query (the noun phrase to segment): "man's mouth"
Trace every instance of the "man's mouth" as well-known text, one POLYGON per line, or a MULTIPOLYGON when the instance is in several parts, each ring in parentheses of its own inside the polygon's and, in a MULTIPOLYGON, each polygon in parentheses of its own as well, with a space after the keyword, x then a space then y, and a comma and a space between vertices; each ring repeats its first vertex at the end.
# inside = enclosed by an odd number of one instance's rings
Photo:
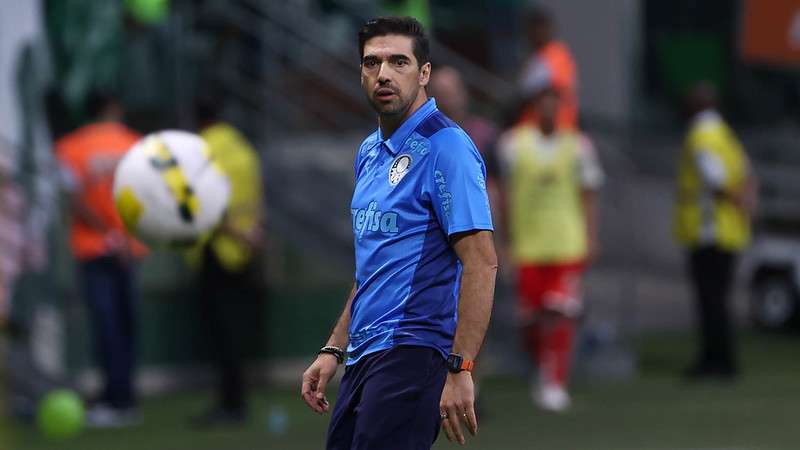
POLYGON ((382 100, 386 101, 391 99, 395 96, 398 95, 392 89, 386 88, 380 88, 375 91, 375 96, 378 100, 382 100))

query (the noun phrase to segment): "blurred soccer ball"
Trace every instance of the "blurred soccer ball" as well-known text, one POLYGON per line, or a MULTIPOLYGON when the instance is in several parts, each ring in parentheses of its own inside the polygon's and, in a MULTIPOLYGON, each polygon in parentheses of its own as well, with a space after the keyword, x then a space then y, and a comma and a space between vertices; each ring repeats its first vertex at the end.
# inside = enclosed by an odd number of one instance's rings
POLYGON ((70 390, 56 390, 49 393, 41 400, 37 413, 37 424, 42 433, 49 438, 54 439, 68 439, 74 437, 79 434, 84 425, 85 413, 83 403, 77 394, 70 390))
POLYGON ((114 199, 116 207, 125 225, 130 232, 149 244, 190 245, 218 225, 228 204, 230 193, 230 185, 227 177, 211 158, 205 143, 199 135, 183 131, 161 131, 146 136, 131 148, 121 161, 116 170, 114 182, 114 199))

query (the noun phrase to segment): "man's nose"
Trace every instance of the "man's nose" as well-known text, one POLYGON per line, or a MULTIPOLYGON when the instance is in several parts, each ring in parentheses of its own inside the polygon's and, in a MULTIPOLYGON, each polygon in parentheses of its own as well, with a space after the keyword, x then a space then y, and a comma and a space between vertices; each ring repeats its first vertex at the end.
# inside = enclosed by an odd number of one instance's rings
POLYGON ((389 66, 386 62, 382 62, 379 68, 378 77, 378 82, 381 84, 385 84, 391 81, 390 74, 390 70, 389 66))

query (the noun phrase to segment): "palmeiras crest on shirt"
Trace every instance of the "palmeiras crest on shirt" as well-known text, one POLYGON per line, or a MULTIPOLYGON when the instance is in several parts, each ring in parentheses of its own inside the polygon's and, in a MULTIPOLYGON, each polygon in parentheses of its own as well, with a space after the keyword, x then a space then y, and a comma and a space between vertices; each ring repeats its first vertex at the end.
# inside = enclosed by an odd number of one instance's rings
POLYGON ((410 169, 412 162, 411 156, 407 154, 404 154, 397 157, 393 162, 390 168, 389 173, 389 182, 392 186, 397 185, 408 172, 410 169))

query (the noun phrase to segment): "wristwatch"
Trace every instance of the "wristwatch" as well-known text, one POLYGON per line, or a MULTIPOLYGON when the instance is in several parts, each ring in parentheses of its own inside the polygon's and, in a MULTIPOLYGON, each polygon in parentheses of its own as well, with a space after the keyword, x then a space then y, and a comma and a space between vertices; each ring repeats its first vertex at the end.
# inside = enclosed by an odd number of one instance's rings
POLYGON ((318 354, 322 354, 324 353, 333 355, 336 359, 338 364, 342 364, 345 359, 345 354, 344 350, 338 347, 334 346, 324 346, 319 350, 318 354))
POLYGON ((461 354, 450 353, 447 359, 447 367, 449 372, 454 373, 459 373, 463 371, 467 371, 471 372, 474 366, 474 361, 463 358, 461 354))

